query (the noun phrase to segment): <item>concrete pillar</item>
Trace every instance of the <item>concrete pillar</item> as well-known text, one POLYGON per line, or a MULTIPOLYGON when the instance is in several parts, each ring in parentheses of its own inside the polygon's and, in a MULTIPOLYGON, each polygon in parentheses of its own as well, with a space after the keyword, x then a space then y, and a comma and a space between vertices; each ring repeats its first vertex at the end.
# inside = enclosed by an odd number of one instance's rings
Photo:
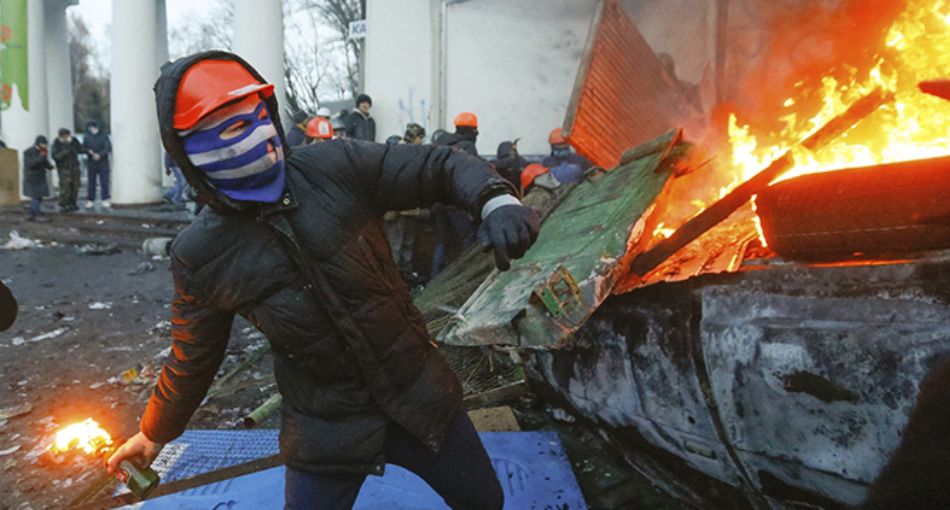
POLYGON ((68 32, 66 12, 66 7, 78 4, 78 0, 46 0, 45 19, 46 41, 46 67, 50 138, 57 135, 59 128, 65 127, 74 131, 73 98, 70 61, 68 43, 68 32))
MULTIPOLYGON (((45 12, 46 65, 50 144, 60 128, 74 129, 73 95, 71 77, 71 70, 68 43, 68 31, 66 7, 78 4, 78 0, 46 0, 45 12)), ((51 190, 59 185, 57 172, 50 174, 51 182, 51 190)))
POLYGON ((117 204, 138 204, 158 202, 162 197, 161 170, 157 156, 160 152, 160 143, 152 88, 159 73, 157 41, 158 22, 156 0, 113 0, 111 80, 111 128, 113 149, 112 168, 112 199, 117 204))
MULTIPOLYGON (((157 65, 159 68, 169 60, 166 0, 156 0, 156 47, 157 51, 156 58, 157 65)), ((171 186, 175 180, 173 176, 166 175, 164 171, 164 149, 159 143, 159 167, 161 170, 160 176, 163 187, 171 186)))
POLYGON ((232 48, 233 52, 241 56, 257 69, 268 82, 275 84, 275 93, 281 108, 281 119, 285 124, 290 121, 286 108, 283 59, 284 55, 284 45, 282 4, 281 0, 234 0, 234 20, 232 48))

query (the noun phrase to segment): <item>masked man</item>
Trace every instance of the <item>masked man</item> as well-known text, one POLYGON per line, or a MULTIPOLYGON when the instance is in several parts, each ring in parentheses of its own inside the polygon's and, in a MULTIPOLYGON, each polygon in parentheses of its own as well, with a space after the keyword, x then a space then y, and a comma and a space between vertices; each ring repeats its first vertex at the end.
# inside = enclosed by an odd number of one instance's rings
POLYGON ((164 66, 155 88, 162 142, 208 207, 174 240, 170 252, 177 293, 173 306, 173 349, 135 435, 107 461, 112 470, 124 459, 141 455, 151 462, 165 444, 179 436, 205 395, 225 355, 234 315, 242 315, 268 337, 275 355, 275 374, 283 399, 280 446, 286 465, 286 508, 350 509, 367 474, 381 475, 385 463, 396 463, 420 475, 455 509, 501 509, 504 495, 477 434, 461 406, 461 385, 428 336, 423 317, 415 307, 390 255, 381 217, 387 210, 404 210, 444 201, 468 210, 481 221, 479 236, 502 270, 509 267, 509 258, 521 257, 538 235, 538 216, 513 198, 514 190, 484 162, 448 148, 416 145, 389 146, 341 139, 289 150, 284 142, 273 90, 240 56, 216 51, 189 56, 164 66))

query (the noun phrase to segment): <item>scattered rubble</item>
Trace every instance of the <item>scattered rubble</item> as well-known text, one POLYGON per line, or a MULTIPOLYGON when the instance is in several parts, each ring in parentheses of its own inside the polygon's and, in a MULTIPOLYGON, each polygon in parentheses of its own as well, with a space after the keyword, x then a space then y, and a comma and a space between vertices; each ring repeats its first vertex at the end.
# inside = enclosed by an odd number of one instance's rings
POLYGON ((37 247, 37 242, 27 238, 21 237, 16 230, 12 230, 9 235, 10 239, 9 241, 0 247, 0 248, 8 250, 19 250, 37 247))

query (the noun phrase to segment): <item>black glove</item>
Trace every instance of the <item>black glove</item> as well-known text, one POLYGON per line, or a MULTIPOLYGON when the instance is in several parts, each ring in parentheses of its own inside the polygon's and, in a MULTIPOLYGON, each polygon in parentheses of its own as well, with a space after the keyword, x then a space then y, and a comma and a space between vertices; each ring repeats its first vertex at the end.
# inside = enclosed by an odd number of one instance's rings
POLYGON ((536 240, 539 232, 540 224, 539 216, 532 208, 514 204, 500 206, 494 210, 485 218, 478 231, 477 236, 483 247, 484 253, 493 249, 497 268, 502 271, 510 269, 510 259, 521 258, 536 240))

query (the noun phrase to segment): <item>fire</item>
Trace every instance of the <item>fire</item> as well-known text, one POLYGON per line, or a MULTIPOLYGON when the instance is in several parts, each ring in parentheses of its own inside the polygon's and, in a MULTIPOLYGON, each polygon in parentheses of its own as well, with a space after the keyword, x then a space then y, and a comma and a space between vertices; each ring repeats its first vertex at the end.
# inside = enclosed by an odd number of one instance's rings
POLYGON ((67 426, 56 433, 54 442, 48 449, 56 453, 60 453, 75 449, 81 449, 87 454, 96 454, 103 446, 112 444, 111 436, 104 430, 100 427, 98 423, 91 419, 86 419, 85 421, 67 426))
POLYGON ((916 87, 919 82, 930 79, 950 77, 950 62, 945 58, 950 51, 950 0, 909 0, 905 9, 890 26, 874 59, 877 63, 868 72, 844 66, 829 70, 817 86, 809 87, 802 81, 796 85, 796 96, 785 101, 781 119, 785 126, 779 133, 762 133, 747 125, 742 125, 734 112, 731 116, 728 131, 735 176, 727 191, 753 176, 780 155, 846 109, 860 97, 879 87, 897 93, 897 101, 875 113, 855 129, 816 154, 795 154, 799 165, 782 178, 788 179, 799 175, 849 167, 870 166, 899 161, 938 157, 950 154, 950 102, 920 92, 916 87), (820 105, 817 113, 813 113, 816 103, 820 105), (850 78, 842 81, 842 75, 850 78))
POLYGON ((669 238, 674 234, 676 229, 672 228, 666 228, 662 222, 657 225, 654 231, 653 235, 657 238, 669 238))

